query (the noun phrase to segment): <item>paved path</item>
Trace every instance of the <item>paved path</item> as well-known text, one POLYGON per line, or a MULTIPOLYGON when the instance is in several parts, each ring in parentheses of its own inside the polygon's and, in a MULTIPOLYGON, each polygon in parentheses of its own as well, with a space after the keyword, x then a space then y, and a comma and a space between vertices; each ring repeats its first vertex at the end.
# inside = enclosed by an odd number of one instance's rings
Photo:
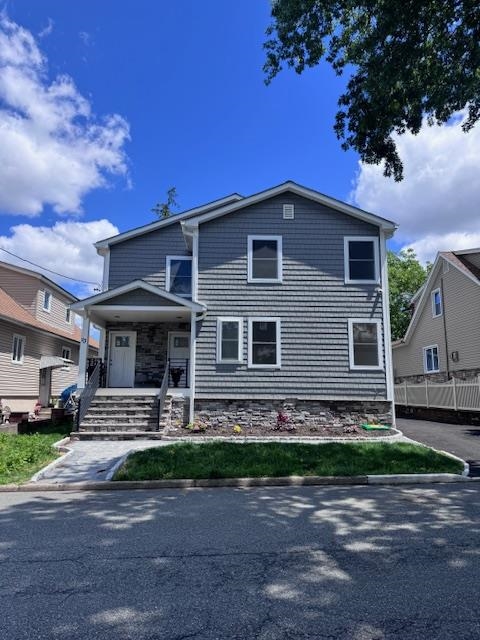
POLYGON ((470 464, 470 475, 473 477, 480 477, 480 428, 473 426, 441 423, 430 421, 397 418, 397 427, 408 437, 438 449, 446 451, 456 455, 465 460, 470 464))
POLYGON ((146 449, 153 447, 164 446, 170 443, 157 440, 130 441, 77 441, 67 445, 73 451, 63 458, 55 465, 43 473, 39 481, 47 481, 52 483, 98 481, 105 480, 110 469, 117 463, 120 458, 130 451, 146 449))
POLYGON ((423 487, 331 487, 101 492, 30 494, 0 493, 0 638, 11 640, 327 640, 478 640, 480 634, 478 599, 480 508, 480 483, 423 487))

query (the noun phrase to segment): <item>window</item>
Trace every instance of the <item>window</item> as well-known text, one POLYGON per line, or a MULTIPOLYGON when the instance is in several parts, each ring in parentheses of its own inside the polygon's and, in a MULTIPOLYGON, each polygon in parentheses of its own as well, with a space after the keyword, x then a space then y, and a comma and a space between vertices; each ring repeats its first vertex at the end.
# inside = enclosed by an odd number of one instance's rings
POLYGON ((349 332, 349 351, 350 369, 382 369, 381 356, 380 327, 380 320, 350 319, 348 328, 349 332))
POLYGON ((166 290, 181 297, 191 298, 192 290, 192 257, 174 256, 167 256, 166 261, 166 290))
POLYGON ((240 318, 225 318, 217 318, 217 363, 240 363, 243 359, 242 355, 243 347, 243 320, 240 318))
POLYGON ((15 363, 22 364, 24 359, 25 337, 14 333, 12 344, 12 355, 11 360, 15 363))
POLYGON ((71 310, 70 308, 66 308, 66 315, 65 317, 66 323, 70 324, 71 322, 71 310))
POLYGON ((378 258, 378 243, 377 238, 371 237, 346 237, 344 240, 345 282, 348 283, 378 283, 379 279, 378 258))
POLYGON ((280 332, 280 319, 272 318, 249 318, 248 347, 248 366, 252 368, 277 368, 281 367, 280 346, 281 337, 280 332))
POLYGON ((433 345, 424 348, 424 370, 426 373, 435 372, 439 372, 439 368, 438 345, 433 345))
POLYGON ((432 291, 431 295, 432 303, 432 314, 434 318, 442 315, 442 305, 441 292, 439 288, 432 291))
POLYGON ((50 291, 46 290, 44 291, 43 304, 43 310, 49 312, 51 311, 52 295, 50 291))
POLYGON ((248 236, 248 282, 253 283, 278 283, 282 281, 282 240, 281 236, 248 236))
POLYGON ((66 360, 71 360, 71 348, 63 346, 62 347, 62 358, 66 360))
POLYGON ((117 348, 129 348, 130 346, 130 336, 120 336, 116 335, 115 338, 114 346, 117 348))

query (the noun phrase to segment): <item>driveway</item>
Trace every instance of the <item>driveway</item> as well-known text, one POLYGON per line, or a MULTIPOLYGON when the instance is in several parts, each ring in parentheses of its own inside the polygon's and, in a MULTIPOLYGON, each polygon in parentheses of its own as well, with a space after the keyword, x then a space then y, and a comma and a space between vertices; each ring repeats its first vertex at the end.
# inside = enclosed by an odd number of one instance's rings
POLYGON ((458 456, 470 463, 470 477, 480 477, 480 428, 469 425, 462 425, 409 419, 397 418, 397 427, 408 437, 422 443, 458 456))

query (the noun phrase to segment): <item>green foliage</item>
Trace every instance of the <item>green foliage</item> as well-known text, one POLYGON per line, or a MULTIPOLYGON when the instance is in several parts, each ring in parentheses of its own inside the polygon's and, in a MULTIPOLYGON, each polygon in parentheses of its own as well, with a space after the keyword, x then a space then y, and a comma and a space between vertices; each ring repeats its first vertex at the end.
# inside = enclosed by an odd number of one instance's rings
POLYGON ((462 473, 463 465, 457 461, 425 447, 403 443, 375 443, 347 444, 333 443, 323 444, 277 443, 243 443, 212 442, 208 443, 179 443, 132 453, 116 475, 114 480, 146 480, 192 478, 277 477, 293 475, 347 476, 370 474, 449 472, 462 473))
POLYGON ((411 317, 410 302, 412 297, 424 283, 427 277, 431 264, 424 268, 418 260, 413 249, 407 249, 396 253, 389 251, 387 256, 389 276, 390 302, 390 311, 392 338, 394 340, 402 338, 407 330, 411 317))
POLYGON ((384 161, 384 174, 402 180, 403 168, 392 134, 419 133, 425 115, 429 124, 446 123, 456 111, 468 107, 468 114, 463 124, 464 131, 469 131, 480 117, 480 3, 476 0, 370 0, 361 2, 350 0, 275 0, 272 4, 272 23, 267 31, 265 72, 267 85, 279 73, 284 63, 299 73, 325 59, 339 76, 345 71, 351 73, 345 92, 338 98, 339 109, 334 127, 338 138, 343 140, 342 147, 355 149, 365 163, 378 164, 384 161))
POLYGON ((177 194, 176 187, 172 187, 167 190, 167 201, 163 203, 159 202, 153 207, 151 211, 157 215, 160 219, 168 218, 173 213, 172 210, 173 207, 178 207, 177 198, 177 194))
POLYGON ((29 435, 19 435, 4 433, 0 434, 0 484, 12 483, 27 480, 38 470, 57 457, 58 453, 51 446, 64 436, 59 432, 46 434, 37 433, 29 435))

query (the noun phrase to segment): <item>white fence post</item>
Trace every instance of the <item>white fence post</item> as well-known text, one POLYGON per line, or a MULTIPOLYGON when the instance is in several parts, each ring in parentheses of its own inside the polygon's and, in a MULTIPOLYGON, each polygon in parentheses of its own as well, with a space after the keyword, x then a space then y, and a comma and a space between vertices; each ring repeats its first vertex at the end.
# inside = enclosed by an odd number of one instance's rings
POLYGON ((428 379, 426 376, 425 381, 425 391, 426 403, 426 407, 429 408, 429 402, 428 389, 429 391, 428 383, 428 379))
MULTIPOLYGON (((404 383, 405 399, 405 406, 408 406, 408 393, 407 386, 407 382, 405 379, 404 383)), ((479 376, 479 386, 480 384, 480 374, 479 376)))
POLYGON ((457 410, 457 396, 456 379, 453 375, 452 378, 453 392, 454 410, 457 410))

